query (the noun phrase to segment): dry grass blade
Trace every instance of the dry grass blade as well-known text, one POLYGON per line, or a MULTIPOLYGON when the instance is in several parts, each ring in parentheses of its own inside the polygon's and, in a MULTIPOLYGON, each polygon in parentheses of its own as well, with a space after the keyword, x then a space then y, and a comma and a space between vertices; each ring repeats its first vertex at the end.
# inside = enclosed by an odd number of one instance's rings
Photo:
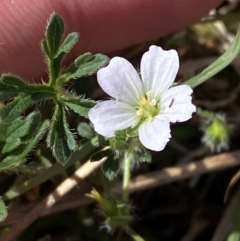
POLYGON ((5 234, 0 238, 0 241, 10 241, 17 237, 20 233, 22 231, 27 227, 34 221, 39 217, 45 215, 48 211, 49 208, 50 210, 55 203, 56 203, 79 183, 81 182, 98 168, 99 168, 101 164, 106 160, 104 159, 101 160, 97 162, 87 162, 83 165, 69 178, 68 178, 64 181, 49 195, 34 208, 24 216, 21 220, 22 221, 15 224, 14 224, 12 228, 5 234))

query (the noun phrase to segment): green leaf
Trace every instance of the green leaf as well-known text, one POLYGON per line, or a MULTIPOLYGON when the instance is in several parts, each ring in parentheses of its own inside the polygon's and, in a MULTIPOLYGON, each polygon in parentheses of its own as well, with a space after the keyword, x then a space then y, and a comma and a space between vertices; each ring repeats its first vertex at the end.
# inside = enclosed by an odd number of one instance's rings
POLYGON ((35 125, 36 132, 32 133, 32 138, 28 140, 26 144, 25 143, 21 145, 9 155, 5 158, 4 158, 2 162, 0 162, 0 171, 12 169, 20 164, 25 161, 25 158, 32 150, 34 148, 45 133, 49 126, 49 121, 47 120, 45 120, 40 127, 36 127, 35 125))
POLYGON ((58 105, 56 108, 53 116, 51 125, 48 137, 47 138, 48 145, 51 147, 53 154, 58 162, 62 164, 66 164, 69 159, 71 155, 73 150, 77 148, 76 142, 73 135, 68 128, 64 111, 62 106, 58 105))
POLYGON ((82 122, 78 125, 77 130, 79 135, 88 139, 92 139, 95 135, 95 133, 93 129, 89 124, 85 122, 82 122))
POLYGON ((62 40, 63 34, 64 36, 64 31, 65 27, 63 21, 59 15, 55 13, 53 13, 50 17, 48 24, 46 28, 46 39, 48 50, 48 52, 52 58, 53 58, 56 53, 57 52, 59 47, 62 40))
POLYGON ((102 170, 104 174, 109 181, 112 181, 117 175, 120 169, 119 160, 116 160, 113 155, 113 153, 111 153, 108 157, 106 161, 104 162, 102 166, 102 170))
POLYGON ((1 122, 0 123, 0 141, 5 141, 7 137, 7 135, 6 134, 9 127, 11 123, 1 122))
POLYGON ((2 197, 0 197, 0 222, 3 222, 6 218, 8 214, 7 208, 4 202, 3 201, 2 197))
POLYGON ((74 33, 70 33, 65 39, 62 44, 59 48, 54 57, 55 58, 59 57, 59 55, 64 54, 65 54, 69 53, 76 44, 78 41, 79 37, 79 33, 73 32, 74 33))
POLYGON ((77 58, 74 62, 65 72, 66 73, 71 73, 70 77, 67 80, 66 78, 66 82, 73 78, 74 79, 89 75, 91 75, 97 72, 97 70, 107 65, 109 61, 109 59, 107 56, 100 54, 93 55, 90 53, 85 53, 77 58))
POLYGON ((13 87, 16 91, 20 92, 24 92, 25 88, 26 90, 27 85, 28 84, 24 83, 22 79, 14 75, 8 74, 3 74, 1 80, 2 83, 8 86, 9 86, 13 87))
POLYGON ((3 154, 6 153, 10 152, 20 146, 21 142, 21 138, 29 134, 30 130, 30 129, 33 125, 35 129, 36 125, 40 122, 41 117, 39 112, 33 112, 26 117, 27 118, 20 117, 14 120, 9 127, 6 132, 6 143, 2 151, 3 154), (35 122, 37 119, 37 123, 35 122))
POLYGON ((60 99, 61 102, 65 105, 71 109, 76 113, 83 117, 88 118, 88 113, 91 108, 95 105, 95 102, 91 100, 89 100, 81 99, 77 97, 65 96, 61 96, 60 99))
POLYGON ((184 82, 184 84, 188 85, 192 88, 193 88, 201 84, 205 81, 213 76, 219 72, 232 62, 234 59, 238 54, 240 50, 240 30, 238 30, 238 32, 233 42, 228 50, 223 54, 213 63, 199 74, 188 80, 189 81, 184 82))
POLYGON ((4 146, 2 150, 2 154, 4 154, 12 151, 21 145, 21 139, 19 138, 17 138, 13 141, 8 141, 4 146))
POLYGON ((17 98, 0 109, 0 117, 1 121, 10 122, 14 120, 21 115, 22 112, 32 105, 42 100, 51 99, 55 96, 55 93, 51 91, 44 91, 44 88, 41 92, 37 92, 30 94, 20 93, 20 94, 17 98))
POLYGON ((18 95, 18 92, 16 90, 9 86, 7 86, 0 82, 0 100, 4 101, 12 98, 18 95))
POLYGON ((17 93, 13 96, 17 96, 20 92, 32 94, 33 93, 39 93, 43 92, 46 94, 50 95, 51 97, 55 96, 55 92, 54 91, 50 86, 42 84, 27 84, 20 78, 14 75, 10 74, 3 74, 1 80, 1 81, 4 85, 9 87, 15 91, 14 93, 17 93))
POLYGON ((24 96, 20 96, 16 99, 10 103, 6 105, 2 108, 0 110, 0 119, 3 121, 9 121, 9 122, 14 120, 21 115, 22 112, 27 108, 33 104, 35 103, 30 95, 22 95, 24 96))
POLYGON ((22 182, 23 183, 18 183, 5 193, 3 197, 6 200, 12 199, 29 190, 33 188, 50 179, 58 174, 63 172, 65 168, 67 168, 76 163, 80 161, 80 162, 90 155, 93 151, 101 145, 105 145, 105 141, 104 139, 100 140, 98 136, 96 136, 90 141, 86 143, 81 146, 72 154, 70 159, 69 161, 64 167, 58 163, 54 164, 43 172, 34 177, 29 180, 22 182))

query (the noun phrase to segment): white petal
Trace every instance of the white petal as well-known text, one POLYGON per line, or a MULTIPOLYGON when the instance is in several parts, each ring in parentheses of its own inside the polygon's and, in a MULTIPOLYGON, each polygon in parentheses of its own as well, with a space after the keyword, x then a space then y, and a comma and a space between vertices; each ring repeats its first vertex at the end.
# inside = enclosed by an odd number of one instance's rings
POLYGON ((107 137, 113 137, 116 130, 120 130, 125 129, 129 127, 133 127, 137 125, 139 121, 139 116, 136 115, 136 110, 131 106, 127 104, 117 101, 113 100, 109 100, 109 101, 100 102, 94 107, 90 110, 89 114, 89 118, 92 123, 93 123, 95 131, 100 134, 107 137))
POLYGON ((147 121, 141 124, 139 130, 139 138, 142 144, 147 148, 151 150, 158 151, 160 151, 164 149, 171 136, 170 131, 170 126, 169 122, 168 122, 163 119, 159 118, 155 118, 151 121, 147 121))
POLYGON ((132 105, 136 105, 141 97, 143 96, 143 87, 142 82, 137 72, 131 64, 126 59, 119 57, 115 57, 111 59, 109 65, 106 67, 101 69, 97 72, 97 76, 99 84, 104 91, 112 97, 118 100, 132 105))
POLYGON ((182 85, 171 88, 164 93, 161 99, 161 104, 162 112, 160 115, 168 120, 173 123, 176 122, 182 122, 187 120, 191 118, 193 113, 196 112, 196 107, 192 104, 192 100, 191 93, 192 95, 192 90, 189 86, 185 85, 182 85))
POLYGON ((156 46, 150 46, 149 51, 144 54, 141 61, 141 75, 144 86, 145 92, 153 91, 154 97, 158 100, 163 92, 164 93, 173 83, 179 68, 179 60, 177 52, 174 50, 165 51, 161 48, 156 46))

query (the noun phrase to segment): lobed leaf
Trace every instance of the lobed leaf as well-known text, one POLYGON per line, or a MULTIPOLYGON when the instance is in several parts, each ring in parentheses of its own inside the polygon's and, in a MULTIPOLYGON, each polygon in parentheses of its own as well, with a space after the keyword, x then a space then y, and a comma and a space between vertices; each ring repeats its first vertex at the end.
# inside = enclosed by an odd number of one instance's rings
POLYGON ((83 117, 88 118, 88 114, 90 109, 95 105, 95 102, 91 100, 87 100, 76 97, 70 96, 61 96, 60 99, 61 102, 65 105, 71 109, 76 113, 83 117))
POLYGON ((90 125, 91 124, 89 124, 85 122, 82 122, 78 125, 77 130, 79 135, 88 139, 92 139, 95 135, 95 133, 93 129, 90 125))
POLYGON ((30 95, 24 95, 17 97, 17 99, 16 99, 3 107, 3 108, 0 109, 0 117, 1 121, 11 122, 21 115, 22 112, 34 103, 34 101, 30 95))
POLYGON ((66 79, 65 82, 69 81, 71 79, 82 78, 80 77, 91 75, 97 72, 97 70, 98 70, 108 64, 109 60, 110 59, 106 56, 101 54, 92 55, 91 53, 85 53, 77 58, 72 65, 68 68, 66 70, 64 73, 70 73, 66 79))
POLYGON ((54 156, 58 162, 62 164, 66 164, 69 159, 71 155, 73 150, 77 148, 76 142, 73 135, 70 131, 67 125, 65 114, 65 113, 62 106, 61 105, 57 105, 52 120, 49 133, 47 138, 48 146, 50 146, 52 150, 54 156))
POLYGON ((36 132, 32 133, 32 138, 30 139, 25 143, 24 143, 21 145, 11 153, 11 154, 4 158, 2 162, 0 162, 0 171, 12 169, 17 166, 21 164, 24 160, 25 162, 25 158, 37 144, 42 137, 46 132, 49 126, 49 121, 47 120, 45 120, 40 127, 38 126, 36 127, 35 125, 36 132))
POLYGON ((7 86, 0 82, 0 100, 5 101, 14 97, 18 95, 18 91, 17 91, 11 87, 9 86, 7 86))
POLYGON ((70 33, 65 39, 62 44, 59 48, 54 57, 55 58, 59 57, 61 54, 65 54, 69 53, 76 44, 78 41, 79 37, 79 33, 73 32, 74 33, 70 33))
POLYGON ((15 94, 14 96, 16 96, 20 93, 26 93, 30 94, 39 93, 43 92, 51 97, 53 97, 55 94, 53 89, 47 85, 43 84, 27 84, 20 78, 14 75, 10 74, 3 74, 0 83, 2 83, 6 86, 10 87, 10 89, 13 89, 15 94))
POLYGON ((17 148, 17 147, 21 145, 21 138, 29 134, 31 129, 31 127, 36 128, 36 126, 40 123, 41 117, 39 112, 31 112, 33 113, 29 114, 26 118, 20 117, 13 121, 6 131, 6 137, 5 141, 6 143, 2 151, 3 154, 6 153, 10 152, 17 148))
POLYGON ((55 13, 53 13, 50 17, 48 24, 46 28, 46 42, 48 50, 49 51, 45 52, 49 57, 53 58, 56 53, 57 52, 63 37, 65 28, 63 21, 59 15, 55 13))

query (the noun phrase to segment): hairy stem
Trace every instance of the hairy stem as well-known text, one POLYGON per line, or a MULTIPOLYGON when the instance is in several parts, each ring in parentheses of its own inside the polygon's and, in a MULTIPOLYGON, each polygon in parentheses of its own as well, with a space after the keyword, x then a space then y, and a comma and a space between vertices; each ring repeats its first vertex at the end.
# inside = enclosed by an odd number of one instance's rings
POLYGON ((129 196, 129 185, 131 173, 130 174, 131 170, 131 161, 129 157, 129 152, 126 151, 124 155, 124 165, 123 182, 123 192, 122 197, 123 201, 126 201, 127 203, 129 196))

